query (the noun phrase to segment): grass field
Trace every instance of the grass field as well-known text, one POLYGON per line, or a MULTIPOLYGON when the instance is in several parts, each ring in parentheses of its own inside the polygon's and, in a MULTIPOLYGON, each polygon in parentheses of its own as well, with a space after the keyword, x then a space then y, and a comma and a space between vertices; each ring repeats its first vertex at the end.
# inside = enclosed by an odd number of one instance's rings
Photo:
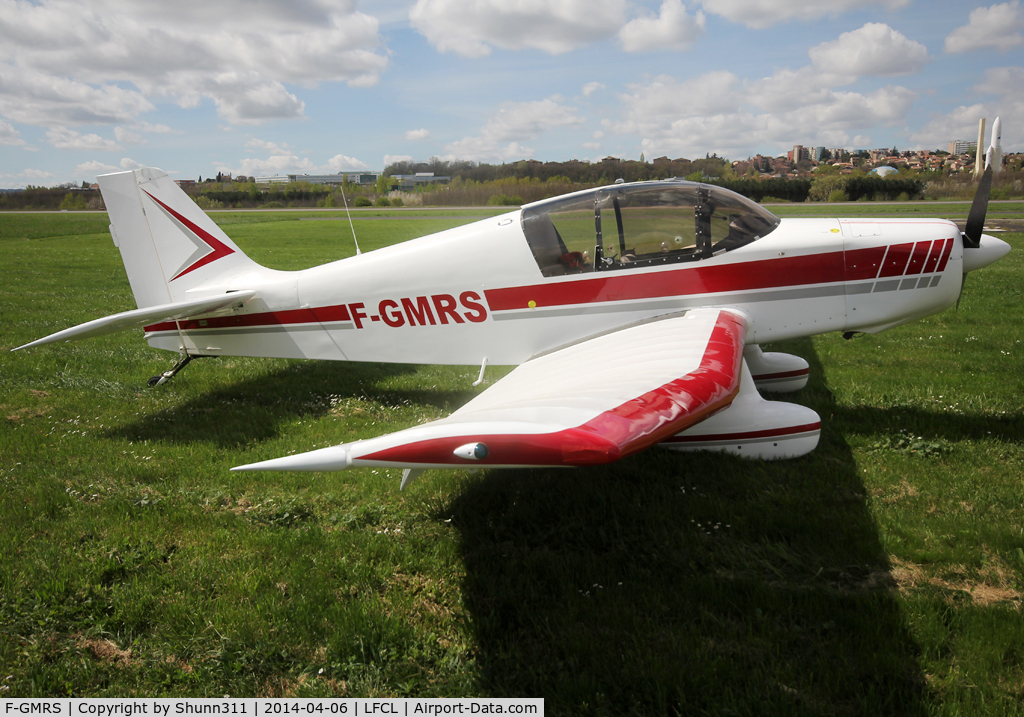
MULTIPOLYGON (((11 354, 9 349, 70 325, 135 306, 103 215, 0 215, 0 320, 0 696, 541 696, 550 715, 952 715, 1024 713, 1024 330, 1024 234, 1003 234, 1016 251, 970 278, 960 308, 883 334, 846 341, 832 334, 771 347, 803 355, 813 366, 810 386, 789 398, 814 408, 824 419, 820 446, 804 459, 773 463, 652 450, 599 469, 428 473, 401 493, 399 471, 360 470, 331 474, 228 473, 234 465, 390 431, 445 414, 471 397, 477 369, 222 358, 197 361, 168 385, 147 390, 145 379, 170 367, 176 357, 150 349, 135 331, 11 354)), ((300 268, 353 253, 347 222, 304 221, 301 213, 216 213, 214 217, 255 260, 280 269, 300 268)), ((471 220, 442 213, 415 218, 383 212, 356 225, 363 251, 471 220)), ((868 207, 904 217, 906 208, 868 207)))

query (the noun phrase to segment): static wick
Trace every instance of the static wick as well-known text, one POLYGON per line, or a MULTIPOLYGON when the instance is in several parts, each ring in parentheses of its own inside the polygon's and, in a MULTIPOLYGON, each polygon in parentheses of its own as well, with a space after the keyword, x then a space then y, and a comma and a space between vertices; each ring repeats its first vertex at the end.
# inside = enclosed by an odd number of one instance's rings
POLYGON ((361 254, 356 234, 347 202, 344 191, 344 182, 342 182, 341 191, 346 212, 352 233, 356 251, 356 255, 361 254))
POLYGON ((488 359, 485 357, 482 362, 477 380, 471 384, 474 387, 479 386, 483 381, 486 368, 488 364, 488 359))

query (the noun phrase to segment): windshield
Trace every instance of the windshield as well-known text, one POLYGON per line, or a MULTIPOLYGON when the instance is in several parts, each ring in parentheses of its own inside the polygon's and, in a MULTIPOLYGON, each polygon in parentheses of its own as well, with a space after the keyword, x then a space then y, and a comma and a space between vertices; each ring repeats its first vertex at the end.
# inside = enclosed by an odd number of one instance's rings
POLYGON ((663 181, 606 187, 529 205, 522 210, 523 229, 542 274, 548 276, 624 269, 706 259, 752 242, 773 230, 780 220, 749 199, 723 188, 683 181, 663 181))

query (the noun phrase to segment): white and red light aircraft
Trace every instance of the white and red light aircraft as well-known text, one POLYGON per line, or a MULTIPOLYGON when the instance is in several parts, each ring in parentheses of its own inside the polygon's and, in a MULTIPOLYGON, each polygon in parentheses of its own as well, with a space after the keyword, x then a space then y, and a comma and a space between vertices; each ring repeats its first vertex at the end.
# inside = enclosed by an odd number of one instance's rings
POLYGON ((758 344, 834 331, 875 333, 946 309, 957 301, 965 274, 996 261, 1010 251, 1006 242, 982 233, 991 173, 986 173, 964 232, 944 219, 779 219, 757 204, 721 187, 676 180, 611 185, 530 204, 514 212, 302 271, 276 271, 255 264, 166 174, 153 168, 99 176, 98 180, 138 308, 74 327, 19 348, 144 326, 149 345, 185 356, 161 383, 192 357, 230 355, 384 362, 478 365, 517 365, 513 371, 446 418, 387 435, 239 467, 233 470, 329 471, 361 466, 403 467, 403 487, 424 469, 460 467, 583 466, 611 462, 655 444, 683 450, 714 449, 766 459, 801 456, 817 446, 821 420, 813 410, 796 404, 762 399, 758 390, 795 391, 807 384, 809 364, 798 356, 762 352, 758 344))

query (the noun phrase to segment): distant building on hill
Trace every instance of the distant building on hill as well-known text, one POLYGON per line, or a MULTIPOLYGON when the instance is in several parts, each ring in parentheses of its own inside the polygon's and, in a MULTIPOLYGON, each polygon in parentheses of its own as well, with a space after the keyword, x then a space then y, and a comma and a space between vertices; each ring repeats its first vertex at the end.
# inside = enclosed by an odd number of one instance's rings
POLYGON ((957 140, 949 142, 948 149, 950 154, 955 155, 968 154, 971 150, 977 148, 977 141, 957 140))

